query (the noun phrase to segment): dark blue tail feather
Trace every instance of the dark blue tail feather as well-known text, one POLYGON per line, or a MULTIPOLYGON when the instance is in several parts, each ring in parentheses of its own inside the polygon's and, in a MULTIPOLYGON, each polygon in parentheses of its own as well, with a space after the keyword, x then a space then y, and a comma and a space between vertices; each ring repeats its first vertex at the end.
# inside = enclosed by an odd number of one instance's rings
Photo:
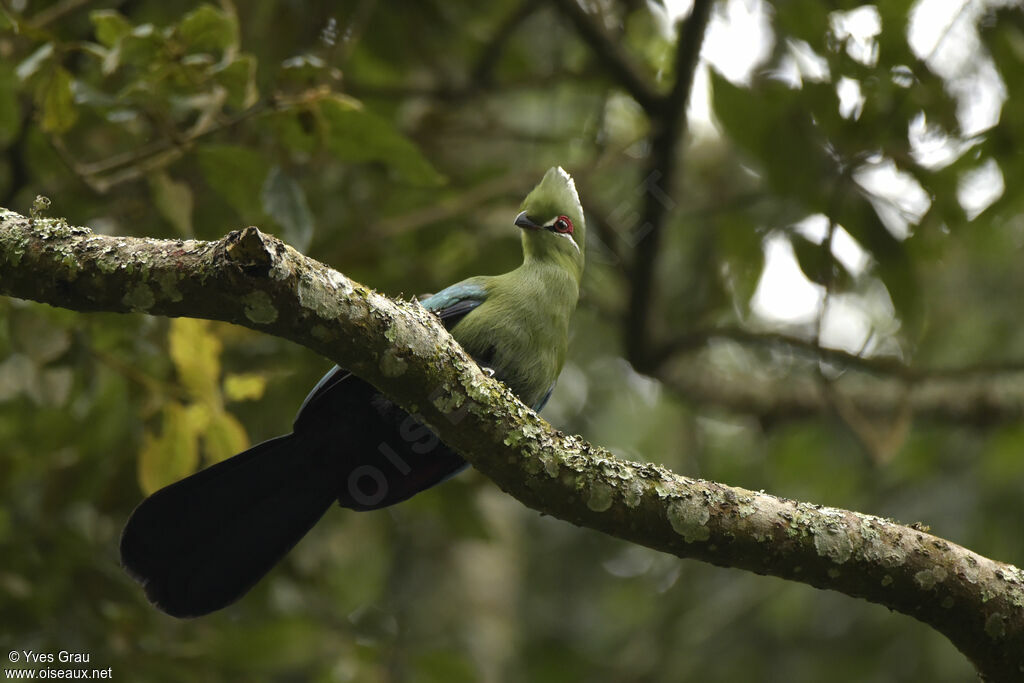
POLYGON ((304 405, 292 434, 272 439, 156 492, 136 508, 123 531, 120 548, 123 566, 144 586, 148 598, 163 611, 178 617, 199 616, 227 606, 245 594, 312 528, 336 499, 342 507, 369 511, 395 504, 452 476, 466 464, 423 426, 363 381, 350 375, 332 382, 304 405))

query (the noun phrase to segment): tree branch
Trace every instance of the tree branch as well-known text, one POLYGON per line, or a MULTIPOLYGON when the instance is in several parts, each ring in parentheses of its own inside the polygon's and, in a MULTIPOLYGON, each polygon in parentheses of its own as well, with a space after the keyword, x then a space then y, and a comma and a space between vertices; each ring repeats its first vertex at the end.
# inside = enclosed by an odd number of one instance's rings
POLYGON ((676 206, 670 194, 677 180, 678 157, 676 149, 687 130, 687 106, 701 47, 713 4, 711 0, 695 0, 691 14, 680 27, 674 62, 675 78, 671 91, 664 97, 663 106, 655 108, 645 107, 653 128, 649 164, 643 184, 644 204, 639 232, 635 237, 636 242, 630 272, 630 294, 625 319, 625 347, 628 360, 641 372, 650 372, 654 366, 650 351, 651 327, 650 314, 653 303, 655 267, 663 226, 667 216, 676 206))
POLYGON ((517 28, 531 16, 540 6, 540 0, 522 0, 500 23, 495 29, 486 43, 481 49, 475 63, 470 72, 470 83, 480 86, 492 86, 494 72, 504 54, 506 47, 514 35, 517 28))
POLYGON ((103 236, 58 220, 30 219, 0 208, 0 293, 82 311, 141 312, 155 315, 199 317, 232 322, 298 342, 352 370, 432 426, 441 438, 504 490, 537 511, 678 556, 785 578, 871 600, 923 621, 946 635, 990 681, 1018 681, 1024 665, 1024 572, 923 532, 879 517, 788 500, 762 493, 684 477, 658 466, 624 461, 576 436, 561 434, 516 399, 504 385, 484 375, 431 314, 414 302, 390 300, 250 226, 216 242, 162 240, 103 236))
POLYGON ((612 39, 593 15, 589 14, 577 0, 555 0, 554 4, 573 24, 581 38, 589 45, 595 57, 600 60, 621 86, 648 112, 660 109, 663 103, 660 95, 620 43, 612 39))
POLYGON ((58 155, 68 168, 90 188, 98 194, 105 194, 118 185, 136 180, 151 171, 167 167, 186 153, 196 141, 211 134, 234 127, 252 118, 274 110, 277 104, 272 102, 275 98, 261 100, 238 114, 229 118, 219 119, 212 115, 202 116, 187 130, 166 136, 132 151, 117 154, 101 160, 90 162, 80 162, 59 135, 51 135, 50 141, 58 155))
MULTIPOLYGON (((874 377, 863 375, 844 376, 830 384, 831 390, 849 406, 863 416, 878 419, 892 419, 903 414, 919 419, 981 427, 1020 421, 1024 416, 1024 374, 1016 372, 1003 375, 941 376, 913 381, 907 381, 892 377, 874 377)), ((718 370, 700 358, 690 362, 677 364, 657 374, 659 381, 681 397, 703 407, 716 407, 730 412, 748 414, 770 423, 821 416, 829 404, 820 382, 809 373, 796 372, 780 377, 718 370)))
POLYGON ((840 349, 821 345, 812 339, 782 332, 755 330, 733 325, 697 329, 673 339, 654 351, 654 357, 660 367, 672 361, 676 355, 691 353, 705 347, 711 339, 726 339, 745 345, 788 350, 812 360, 830 363, 843 367, 863 371, 869 374, 901 380, 911 383, 936 379, 970 379, 1024 373, 1024 360, 1009 360, 951 366, 918 367, 891 356, 865 356, 840 349))
POLYGON ((703 406, 714 406, 731 412, 751 414, 769 423, 819 416, 827 409, 829 401, 812 375, 823 362, 848 371, 830 384, 836 396, 863 417, 882 418, 904 414, 916 418, 978 426, 1018 421, 1024 418, 1024 364, 1012 361, 956 367, 912 367, 893 357, 866 357, 838 349, 819 346, 814 340, 776 332, 762 332, 731 326, 699 330, 677 338, 657 352, 658 367, 653 376, 684 398, 703 406), (794 361, 792 372, 783 377, 721 371, 701 353, 712 340, 728 340, 744 346, 776 349, 794 361))

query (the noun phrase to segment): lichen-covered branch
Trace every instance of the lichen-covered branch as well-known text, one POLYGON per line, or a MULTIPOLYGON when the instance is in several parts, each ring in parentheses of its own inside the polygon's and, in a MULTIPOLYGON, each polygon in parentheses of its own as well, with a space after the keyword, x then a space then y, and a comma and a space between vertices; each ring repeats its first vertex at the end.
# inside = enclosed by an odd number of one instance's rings
POLYGON ((505 386, 485 376, 431 314, 414 302, 396 301, 382 296, 251 227, 216 242, 178 241, 103 236, 58 220, 31 219, 0 208, 0 293, 75 310, 199 317, 233 322, 295 341, 354 371, 430 424, 444 440, 505 491, 540 512, 675 555, 785 578, 867 599, 921 620, 945 634, 990 681, 1019 681, 1024 671, 1024 572, 921 531, 878 517, 784 499, 767 494, 684 477, 658 466, 623 461, 575 436, 561 434, 516 399, 505 386))
MULTIPOLYGON (((1018 421, 1024 418, 1024 372, 1009 366, 1003 372, 943 373, 904 380, 898 373, 886 374, 847 373, 829 385, 828 389, 858 412, 869 418, 890 418, 905 413, 916 420, 961 424, 967 426, 987 426, 1018 421)), ((796 371, 781 378, 747 372, 740 374, 716 369, 699 355, 684 362, 678 361, 656 374, 658 379, 684 399, 691 399, 702 406, 713 407, 729 412, 755 416, 768 424, 818 416, 829 410, 829 399, 821 382, 807 372, 796 371)))

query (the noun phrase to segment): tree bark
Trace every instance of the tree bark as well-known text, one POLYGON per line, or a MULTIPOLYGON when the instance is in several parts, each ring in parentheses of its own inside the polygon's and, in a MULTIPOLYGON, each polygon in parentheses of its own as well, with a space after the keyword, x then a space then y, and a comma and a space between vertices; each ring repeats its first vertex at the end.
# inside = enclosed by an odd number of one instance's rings
POLYGON ((213 242, 103 236, 61 220, 28 218, 0 208, 0 293, 75 310, 195 317, 232 322, 300 343, 356 373, 425 421, 446 442, 505 491, 536 511, 684 558, 781 577, 867 599, 923 621, 947 636, 971 660, 985 680, 1010 683, 1024 678, 1024 572, 917 529, 870 515, 785 499, 764 493, 681 476, 657 465, 624 461, 580 438, 558 432, 517 399, 504 385, 486 376, 430 313, 414 302, 388 299, 250 226, 213 242))

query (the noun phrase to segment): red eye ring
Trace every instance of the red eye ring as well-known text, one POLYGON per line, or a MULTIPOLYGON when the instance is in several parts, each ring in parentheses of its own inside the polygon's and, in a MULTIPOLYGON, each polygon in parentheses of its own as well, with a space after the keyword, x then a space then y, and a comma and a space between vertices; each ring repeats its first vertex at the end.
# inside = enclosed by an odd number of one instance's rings
POLYGON ((564 215, 560 215, 553 223, 553 227, 556 232, 564 234, 572 234, 574 230, 574 227, 571 219, 564 215))

